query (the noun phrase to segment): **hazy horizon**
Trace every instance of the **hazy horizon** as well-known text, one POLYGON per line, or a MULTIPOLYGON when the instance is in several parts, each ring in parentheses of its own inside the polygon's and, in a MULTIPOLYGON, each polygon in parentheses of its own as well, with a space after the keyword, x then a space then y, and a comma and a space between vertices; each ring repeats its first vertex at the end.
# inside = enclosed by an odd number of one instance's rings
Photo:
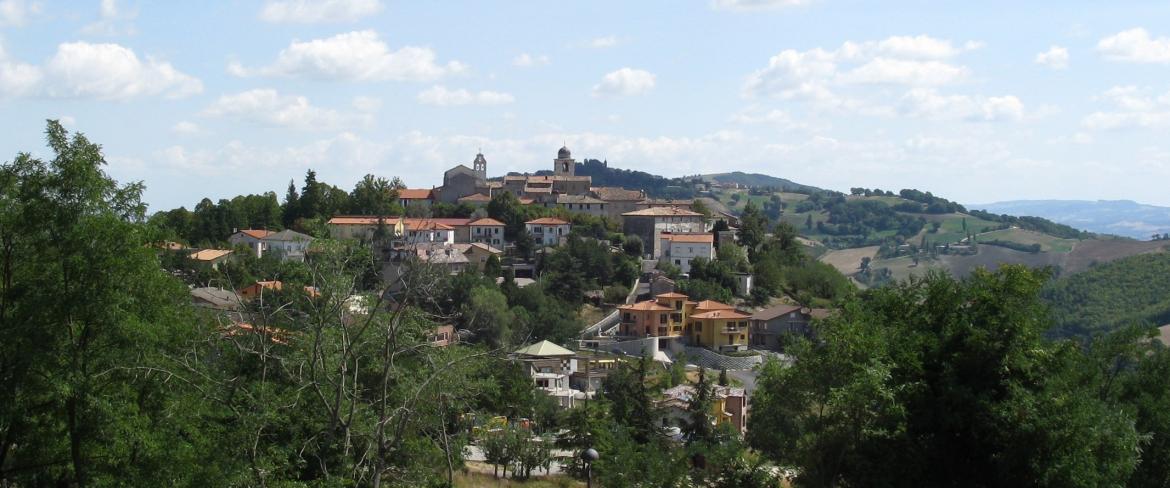
POLYGON ((111 174, 122 181, 143 180, 151 210, 194 205, 201 199, 283 190, 312 167, 320 179, 348 190, 364 173, 401 177, 411 188, 439 186, 444 170, 485 153, 490 174, 547 169, 563 142, 577 159, 607 159, 612 166, 669 176, 739 171, 760 173, 844 192, 851 187, 916 188, 957 201, 991 202, 1040 199, 1127 200, 1170 207, 1170 146, 1161 135, 1170 124, 1170 30, 1170 4, 1064 2, 1022 5, 1015 2, 863 5, 836 0, 784 0, 552 4, 408 3, 376 0, 278 1, 184 4, 114 1, 64 2, 2 0, 0 15, 0 160, 9 161, 20 150, 44 156, 43 119, 56 118, 104 146, 111 174))

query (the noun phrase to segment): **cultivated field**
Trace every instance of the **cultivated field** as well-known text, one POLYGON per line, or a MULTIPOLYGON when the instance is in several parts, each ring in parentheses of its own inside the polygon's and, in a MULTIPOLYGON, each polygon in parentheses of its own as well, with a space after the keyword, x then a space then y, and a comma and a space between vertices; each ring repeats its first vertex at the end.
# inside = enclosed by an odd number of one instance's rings
POLYGON ((867 257, 874 258, 880 246, 870 246, 866 247, 830 251, 821 256, 819 260, 834 267, 843 274, 848 275, 855 273, 860 269, 860 265, 862 258, 867 257))
POLYGON ((1015 228, 980 234, 977 239, 979 241, 1002 240, 1028 245, 1039 244, 1042 252, 1068 253, 1078 244, 1078 240, 1061 238, 1034 231, 1015 228))

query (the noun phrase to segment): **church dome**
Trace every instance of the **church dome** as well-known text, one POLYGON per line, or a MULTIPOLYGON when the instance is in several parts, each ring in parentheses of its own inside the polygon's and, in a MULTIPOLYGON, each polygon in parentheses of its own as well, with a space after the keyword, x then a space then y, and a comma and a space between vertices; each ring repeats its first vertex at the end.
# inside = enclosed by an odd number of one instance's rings
POLYGON ((564 146, 558 150, 558 159, 569 159, 571 156, 570 150, 566 147, 564 146))

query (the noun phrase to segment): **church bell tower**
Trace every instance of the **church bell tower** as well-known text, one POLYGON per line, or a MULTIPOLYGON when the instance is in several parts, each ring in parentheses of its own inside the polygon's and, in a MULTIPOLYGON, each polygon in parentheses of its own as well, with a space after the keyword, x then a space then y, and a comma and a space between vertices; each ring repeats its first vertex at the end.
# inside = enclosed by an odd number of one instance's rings
POLYGON ((568 148, 563 146, 558 152, 558 156, 554 161, 554 176, 575 176, 575 160, 571 158, 571 154, 568 148))

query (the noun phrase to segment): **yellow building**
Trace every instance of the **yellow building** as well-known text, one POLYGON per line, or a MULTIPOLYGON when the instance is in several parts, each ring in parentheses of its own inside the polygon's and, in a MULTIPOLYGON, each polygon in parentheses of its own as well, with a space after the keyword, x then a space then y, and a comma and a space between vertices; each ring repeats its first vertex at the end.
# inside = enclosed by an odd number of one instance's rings
POLYGON ((620 315, 620 335, 631 337, 681 337, 691 345, 705 347, 718 351, 731 351, 746 350, 749 343, 750 315, 737 311, 734 306, 711 300, 691 301, 687 295, 672 292, 656 295, 655 299, 618 307, 620 315))
POLYGON ((701 311, 690 316, 686 333, 689 341, 692 345, 704 347, 721 352, 746 350, 749 343, 749 323, 751 316, 732 309, 721 309, 719 310, 701 311))
POLYGON ((689 301, 686 295, 672 292, 657 295, 654 300, 648 300, 630 305, 623 305, 618 307, 620 314, 620 334, 626 336, 642 337, 679 336, 683 334, 686 318, 692 310, 695 302, 689 301))

